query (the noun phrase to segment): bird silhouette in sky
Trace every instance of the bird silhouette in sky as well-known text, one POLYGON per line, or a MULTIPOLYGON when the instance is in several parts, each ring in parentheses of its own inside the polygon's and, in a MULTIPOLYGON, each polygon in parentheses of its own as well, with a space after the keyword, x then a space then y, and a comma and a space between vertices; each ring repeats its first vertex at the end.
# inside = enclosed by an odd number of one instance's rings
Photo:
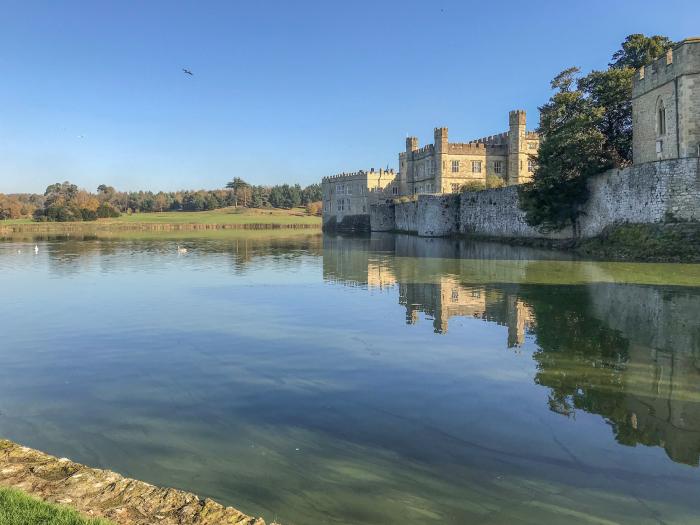
POLYGON ((189 76, 193 76, 193 74, 189 69, 183 68, 182 67, 182 71, 186 74, 191 75, 189 76))

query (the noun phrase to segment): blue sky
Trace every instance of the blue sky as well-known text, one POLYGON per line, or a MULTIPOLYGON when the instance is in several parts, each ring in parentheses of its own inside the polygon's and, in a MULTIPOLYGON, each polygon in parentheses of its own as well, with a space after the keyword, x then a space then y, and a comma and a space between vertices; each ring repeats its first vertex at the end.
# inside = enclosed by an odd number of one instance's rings
POLYGON ((396 165, 407 134, 418 135, 421 144, 431 142, 434 126, 449 126, 450 140, 461 141, 506 130, 509 109, 526 108, 531 129, 537 125, 537 107, 549 98, 549 80, 565 67, 602 68, 628 33, 664 34, 676 40, 700 33, 700 1, 614 1, 560 2, 531 0, 527 2, 403 1, 157 1, 0 1, 0 192, 41 191, 51 182, 69 180, 92 191, 102 182, 123 189, 217 188, 236 175, 256 184, 294 182, 306 185, 335 172, 396 165), (182 67, 192 69, 194 76, 183 75, 182 67))

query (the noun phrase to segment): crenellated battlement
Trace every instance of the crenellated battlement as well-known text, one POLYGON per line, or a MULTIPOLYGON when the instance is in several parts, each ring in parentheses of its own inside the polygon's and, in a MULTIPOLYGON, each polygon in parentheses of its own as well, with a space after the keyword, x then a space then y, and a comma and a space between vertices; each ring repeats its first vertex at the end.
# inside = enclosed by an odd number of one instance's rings
POLYGON ((390 176, 395 177, 396 173, 394 169, 388 169, 390 170, 382 169, 376 170, 373 167, 369 170, 361 170, 354 172, 344 172, 337 174, 323 177, 321 182, 333 182, 361 177, 371 176, 390 176))
POLYGON ((405 152, 409 154, 409 158, 413 160, 418 160, 434 154, 435 150, 435 146, 433 144, 429 144, 425 146, 410 152, 405 152))
POLYGON ((471 142, 467 143, 450 143, 448 147, 448 153, 453 154, 465 154, 484 155, 489 152, 503 154, 505 153, 506 144, 479 142, 471 142))
POLYGON ((506 145, 508 140, 508 132, 505 132, 498 134, 480 138, 469 141, 469 143, 483 143, 489 145, 506 145))
POLYGON ((673 48, 667 51, 665 55, 657 59, 651 64, 639 69, 633 78, 633 99, 678 77, 689 74, 697 74, 700 70, 700 37, 686 38, 673 48))
POLYGON ((511 127, 520 125, 525 126, 526 122, 526 111, 522 109, 517 109, 509 112, 509 126, 511 127))

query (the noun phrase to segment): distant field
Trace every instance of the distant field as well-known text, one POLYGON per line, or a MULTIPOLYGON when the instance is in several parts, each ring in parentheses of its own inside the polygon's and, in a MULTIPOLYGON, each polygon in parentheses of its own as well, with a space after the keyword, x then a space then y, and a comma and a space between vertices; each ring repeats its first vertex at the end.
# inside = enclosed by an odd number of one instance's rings
POLYGON ((224 208, 219 210, 199 212, 173 212, 125 214, 118 218, 112 219, 100 219, 96 221, 77 223, 40 223, 34 222, 30 219, 23 219, 0 221, 0 227, 27 224, 46 226, 51 229, 61 229, 61 225, 80 225, 86 227, 94 226, 108 229, 110 225, 123 226, 143 224, 164 225, 185 225, 189 224, 202 225, 248 225, 252 224, 271 225, 316 225, 321 226, 321 217, 307 215, 303 208, 297 208, 289 210, 269 209, 224 208))
POLYGON ((306 215, 304 208, 297 208, 290 210, 268 209, 259 209, 226 208, 218 210, 199 212, 173 212, 151 213, 140 213, 129 215, 124 215, 115 219, 104 219, 99 222, 112 223, 157 223, 180 224, 300 224, 320 224, 320 217, 306 215))

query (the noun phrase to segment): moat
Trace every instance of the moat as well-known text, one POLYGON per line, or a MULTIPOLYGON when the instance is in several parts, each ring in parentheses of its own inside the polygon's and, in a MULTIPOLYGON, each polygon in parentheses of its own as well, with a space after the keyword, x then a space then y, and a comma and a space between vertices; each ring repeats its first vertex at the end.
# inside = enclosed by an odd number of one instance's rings
POLYGON ((327 236, 306 232, 225 232, 126 234, 91 237, 13 237, 0 242, 1 321, 0 368, 0 437, 154 484, 181 488, 286 525, 321 524, 692 523, 700 510, 700 265, 624 263, 582 260, 569 254, 486 243, 386 234, 358 237, 327 236))

